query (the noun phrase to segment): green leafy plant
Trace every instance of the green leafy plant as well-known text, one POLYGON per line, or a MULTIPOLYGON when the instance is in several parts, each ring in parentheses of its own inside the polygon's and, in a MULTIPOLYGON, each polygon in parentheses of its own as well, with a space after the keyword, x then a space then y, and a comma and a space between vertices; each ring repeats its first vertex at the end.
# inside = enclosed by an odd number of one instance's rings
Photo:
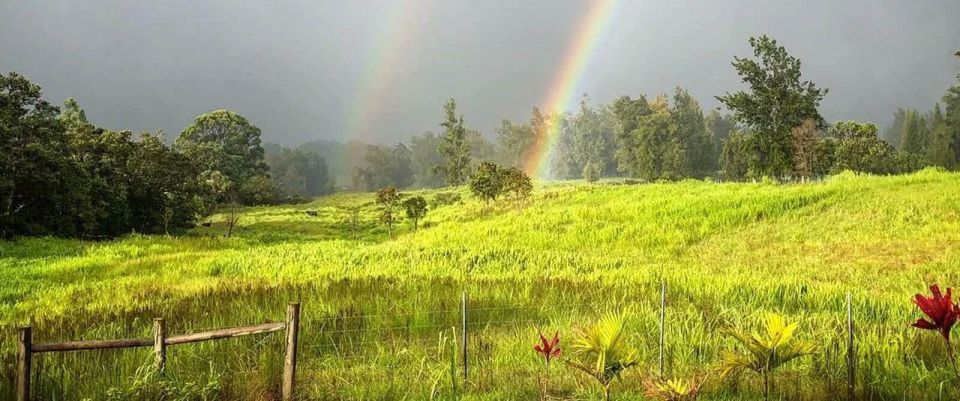
POLYGON ((428 209, 426 200, 420 196, 414 196, 403 201, 402 204, 405 210, 407 218, 410 219, 413 225, 414 231, 418 230, 419 221, 426 216, 428 209))
POLYGON ((646 390, 646 395, 651 398, 666 401, 692 401, 696 400, 706 379, 706 375, 689 379, 682 379, 678 378, 668 379, 663 379, 655 377, 648 378, 644 383, 646 390))
POLYGON ((610 399, 610 387, 614 379, 619 378, 622 372, 638 364, 639 360, 636 350, 627 344, 625 340, 625 320, 623 315, 619 313, 608 313, 591 326, 577 330, 577 338, 571 346, 579 359, 566 362, 570 365, 594 378, 603 389, 605 401, 610 399))
POLYGON ((750 370, 762 376, 763 382, 763 400, 769 400, 772 383, 772 373, 780 367, 793 360, 814 353, 814 346, 795 340, 794 335, 797 328, 797 323, 788 323, 783 316, 772 314, 765 319, 765 333, 751 332, 734 328, 727 328, 722 331, 737 340, 747 352, 740 352, 728 351, 723 354, 721 361, 721 375, 725 377, 732 373, 744 370, 750 370))

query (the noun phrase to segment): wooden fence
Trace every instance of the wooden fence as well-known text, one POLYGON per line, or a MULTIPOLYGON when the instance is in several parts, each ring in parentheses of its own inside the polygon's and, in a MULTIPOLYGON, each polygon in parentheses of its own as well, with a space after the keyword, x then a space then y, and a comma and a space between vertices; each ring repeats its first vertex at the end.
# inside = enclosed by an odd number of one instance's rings
POLYGON ((84 341, 33 344, 31 327, 20 327, 18 335, 16 393, 16 401, 30 401, 31 362, 33 354, 39 353, 62 352, 142 347, 152 347, 155 355, 155 365, 158 371, 162 373, 166 364, 166 346, 230 338, 249 335, 286 331, 286 346, 281 392, 283 401, 292 401, 294 396, 296 364, 300 314, 300 303, 290 303, 287 307, 285 322, 263 324, 167 337, 165 319, 154 319, 153 339, 127 339, 84 341))

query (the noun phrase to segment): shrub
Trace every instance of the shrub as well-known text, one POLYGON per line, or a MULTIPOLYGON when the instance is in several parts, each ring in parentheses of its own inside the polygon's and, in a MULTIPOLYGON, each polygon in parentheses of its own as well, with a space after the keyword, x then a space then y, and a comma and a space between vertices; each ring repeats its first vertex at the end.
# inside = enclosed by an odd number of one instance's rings
POLYGON ((486 202, 497 199, 503 191, 504 185, 504 169, 495 163, 485 161, 481 163, 475 172, 470 177, 470 181, 469 185, 472 193, 486 202))
POLYGON ((434 208, 439 206, 455 204, 461 202, 461 197, 459 193, 453 192, 442 192, 436 194, 432 200, 430 206, 434 208))
POLYGON ((595 182, 600 179, 601 173, 601 169, 599 164, 594 162, 587 162, 583 168, 583 178, 588 182, 595 182))
POLYGON ((531 179, 521 170, 515 167, 507 169, 504 173, 504 191, 517 201, 525 201, 531 193, 533 187, 531 179))
POLYGON ((405 209, 407 217, 412 221, 415 232, 418 228, 418 221, 427 214, 427 203, 423 197, 419 196, 414 196, 403 201, 402 204, 405 209))
POLYGON ((399 205, 402 195, 394 186, 389 186, 379 190, 376 194, 376 202, 381 208, 381 213, 380 220, 387 225, 389 236, 393 238, 393 226, 396 221, 395 209, 399 205))

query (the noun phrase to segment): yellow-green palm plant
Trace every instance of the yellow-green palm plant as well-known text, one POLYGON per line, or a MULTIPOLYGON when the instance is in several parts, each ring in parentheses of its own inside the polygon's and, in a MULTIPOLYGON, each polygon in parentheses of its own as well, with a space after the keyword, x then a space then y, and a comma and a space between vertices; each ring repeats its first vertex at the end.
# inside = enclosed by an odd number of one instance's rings
POLYGON ((626 341, 624 316, 619 313, 607 313, 599 320, 589 327, 577 330, 577 338, 571 346, 578 359, 566 363, 592 376, 602 387, 605 401, 610 399, 610 387, 614 379, 618 378, 623 371, 638 364, 639 360, 636 350, 629 345, 626 341))
POLYGON ((701 388, 706 379, 705 375, 688 380, 676 378, 672 379, 648 378, 645 382, 646 392, 647 396, 651 398, 666 401, 695 401, 699 394, 701 388))
POLYGON ((797 328, 797 323, 788 323, 783 316, 770 314, 765 321, 765 333, 752 332, 731 328, 724 329, 725 333, 733 337, 746 349, 747 353, 741 353, 730 351, 725 352, 721 359, 721 375, 726 376, 734 372, 746 369, 753 371, 762 376, 763 382, 763 394, 764 400, 769 400, 771 385, 771 374, 778 368, 793 360, 806 355, 812 354, 815 350, 813 346, 800 341, 794 338, 794 334, 797 328))

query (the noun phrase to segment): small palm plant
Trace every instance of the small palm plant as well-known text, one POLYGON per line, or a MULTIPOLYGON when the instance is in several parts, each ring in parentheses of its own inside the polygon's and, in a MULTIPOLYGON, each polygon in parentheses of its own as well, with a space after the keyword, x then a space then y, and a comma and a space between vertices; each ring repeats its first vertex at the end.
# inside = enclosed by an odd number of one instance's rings
POLYGON ((706 375, 688 380, 682 379, 672 379, 648 378, 644 383, 646 390, 646 395, 650 398, 666 401, 695 401, 706 378, 706 375))
POLYGON ((623 371, 638 364, 638 356, 636 351, 625 342, 625 320, 622 314, 616 313, 608 313, 591 326, 577 331, 578 338, 572 345, 574 353, 578 356, 578 360, 566 362, 570 365, 594 378, 603 389, 605 401, 610 399, 610 387, 614 379, 618 378, 623 371))
POLYGON ((813 353, 815 349, 810 345, 796 340, 793 336, 797 327, 797 323, 788 323, 784 317, 777 315, 770 315, 766 318, 765 325, 766 332, 762 334, 757 332, 749 333, 745 331, 732 328, 724 329, 724 332, 733 337, 746 349, 746 353, 728 351, 721 357, 721 375, 725 376, 743 370, 750 370, 762 376, 763 382, 763 400, 769 400, 771 388, 772 373, 780 367, 793 360, 813 353))

